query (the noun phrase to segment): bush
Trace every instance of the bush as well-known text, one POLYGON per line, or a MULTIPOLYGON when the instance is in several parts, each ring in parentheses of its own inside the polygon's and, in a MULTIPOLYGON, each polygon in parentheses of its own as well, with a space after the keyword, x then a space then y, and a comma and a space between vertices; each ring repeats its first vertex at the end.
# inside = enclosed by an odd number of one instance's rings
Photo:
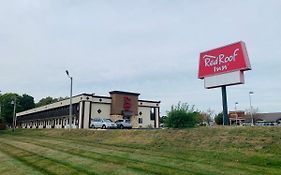
POLYGON ((166 126, 172 128, 184 128, 193 127, 197 124, 196 119, 200 112, 194 111, 194 107, 193 106, 190 110, 189 107, 190 106, 186 103, 181 104, 180 101, 177 106, 173 106, 171 107, 171 111, 168 112, 167 116, 164 121, 165 125, 166 126))
POLYGON ((223 125, 223 113, 219 113, 219 114, 215 116, 215 121, 217 125, 223 125))

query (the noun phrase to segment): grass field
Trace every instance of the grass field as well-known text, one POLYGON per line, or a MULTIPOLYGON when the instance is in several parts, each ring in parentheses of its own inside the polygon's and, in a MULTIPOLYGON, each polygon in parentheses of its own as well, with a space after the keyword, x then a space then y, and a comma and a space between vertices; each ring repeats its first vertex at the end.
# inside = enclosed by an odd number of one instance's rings
POLYGON ((219 127, 213 128, 201 127, 192 129, 178 130, 169 129, 157 130, 60 130, 53 129, 39 130, 17 130, 15 134, 10 131, 0 131, 0 175, 27 174, 135 174, 141 174, 145 175, 150 174, 172 174, 170 175, 183 174, 213 175, 226 174, 232 175, 240 174, 267 175, 272 174, 281 175, 281 127, 219 127))

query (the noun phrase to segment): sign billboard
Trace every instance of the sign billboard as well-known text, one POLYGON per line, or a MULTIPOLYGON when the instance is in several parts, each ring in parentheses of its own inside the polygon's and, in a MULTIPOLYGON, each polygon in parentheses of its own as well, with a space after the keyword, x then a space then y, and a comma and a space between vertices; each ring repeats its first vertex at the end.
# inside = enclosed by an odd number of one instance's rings
POLYGON ((238 84, 244 84, 244 71, 252 69, 251 68, 249 60, 244 42, 240 41, 240 42, 235 43, 218 48, 200 53, 199 64, 198 79, 204 79, 205 88, 212 88, 221 87, 222 91, 223 113, 223 125, 228 125, 228 120, 227 99, 226 86, 238 84))
POLYGON ((218 75, 206 77, 204 79, 204 85, 206 89, 215 88, 223 86, 227 86, 240 84, 244 84, 244 75, 243 71, 233 71, 235 72, 226 73, 218 75))
POLYGON ((241 71, 250 70, 251 68, 246 49, 244 42, 240 41, 240 42, 235 43, 218 48, 207 51, 200 53, 199 66, 198 78, 202 79, 206 77, 227 73, 235 71, 241 71))

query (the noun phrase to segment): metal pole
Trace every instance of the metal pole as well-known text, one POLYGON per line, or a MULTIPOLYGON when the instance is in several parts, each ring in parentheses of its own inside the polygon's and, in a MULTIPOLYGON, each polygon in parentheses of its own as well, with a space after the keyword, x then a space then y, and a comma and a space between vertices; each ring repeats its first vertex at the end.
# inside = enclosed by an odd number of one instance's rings
POLYGON ((227 99, 226 86, 223 86, 221 87, 222 91, 222 95, 223 111, 223 125, 227 125, 229 124, 228 120, 229 122, 228 116, 227 101, 227 99))
POLYGON ((69 131, 72 127, 72 89, 73 79, 70 75, 67 69, 66 72, 66 73, 68 77, 69 77, 71 81, 70 88, 70 98, 69 113, 69 131))
POLYGON ((250 91, 249 94, 250 108, 251 121, 252 127, 254 125, 254 121, 252 111, 252 106, 251 99, 251 95, 254 93, 250 91))
POLYGON ((16 122, 16 97, 14 101, 13 100, 14 104, 13 115, 13 132, 15 132, 16 122))
POLYGON ((238 102, 235 102, 235 106, 236 120, 236 125, 238 125, 238 120, 237 107, 238 102))
POLYGON ((70 130, 72 127, 72 91, 73 79, 74 78, 70 77, 71 82, 70 93, 70 104, 69 113, 70 117, 69 115, 69 120, 70 130))

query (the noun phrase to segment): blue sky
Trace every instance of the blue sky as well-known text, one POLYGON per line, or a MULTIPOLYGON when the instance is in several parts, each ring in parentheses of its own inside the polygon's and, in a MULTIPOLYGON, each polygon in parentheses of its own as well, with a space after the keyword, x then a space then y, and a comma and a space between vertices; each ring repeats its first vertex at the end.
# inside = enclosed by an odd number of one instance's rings
POLYGON ((252 98, 254 107, 258 107, 260 112, 281 112, 280 98, 281 83, 278 77, 281 73, 281 22, 281 1, 277 0, 260 1, 256 0, 214 0, 210 1, 198 0, 143 0, 139 1, 125 0, 105 0, 101 1, 89 0, 24 0, 6 1, 2 0, 0 4, 0 58, 1 62, 0 77, 0 91, 8 92, 26 93, 35 97, 36 101, 47 96, 59 97, 69 96, 69 80, 64 72, 67 68, 74 79, 74 94, 85 92, 100 95, 109 95, 108 92, 114 90, 137 92, 141 93, 140 99, 161 100, 161 114, 164 115, 171 105, 176 104, 180 101, 188 103, 205 112, 209 108, 219 113, 222 109, 220 89, 204 89, 203 81, 197 78, 199 55, 201 51, 208 50, 241 40, 245 42, 251 64, 253 70, 245 72, 245 84, 228 87, 228 100, 229 110, 233 110, 235 102, 239 102, 237 108, 242 110, 249 107, 249 90, 254 92, 252 98))

